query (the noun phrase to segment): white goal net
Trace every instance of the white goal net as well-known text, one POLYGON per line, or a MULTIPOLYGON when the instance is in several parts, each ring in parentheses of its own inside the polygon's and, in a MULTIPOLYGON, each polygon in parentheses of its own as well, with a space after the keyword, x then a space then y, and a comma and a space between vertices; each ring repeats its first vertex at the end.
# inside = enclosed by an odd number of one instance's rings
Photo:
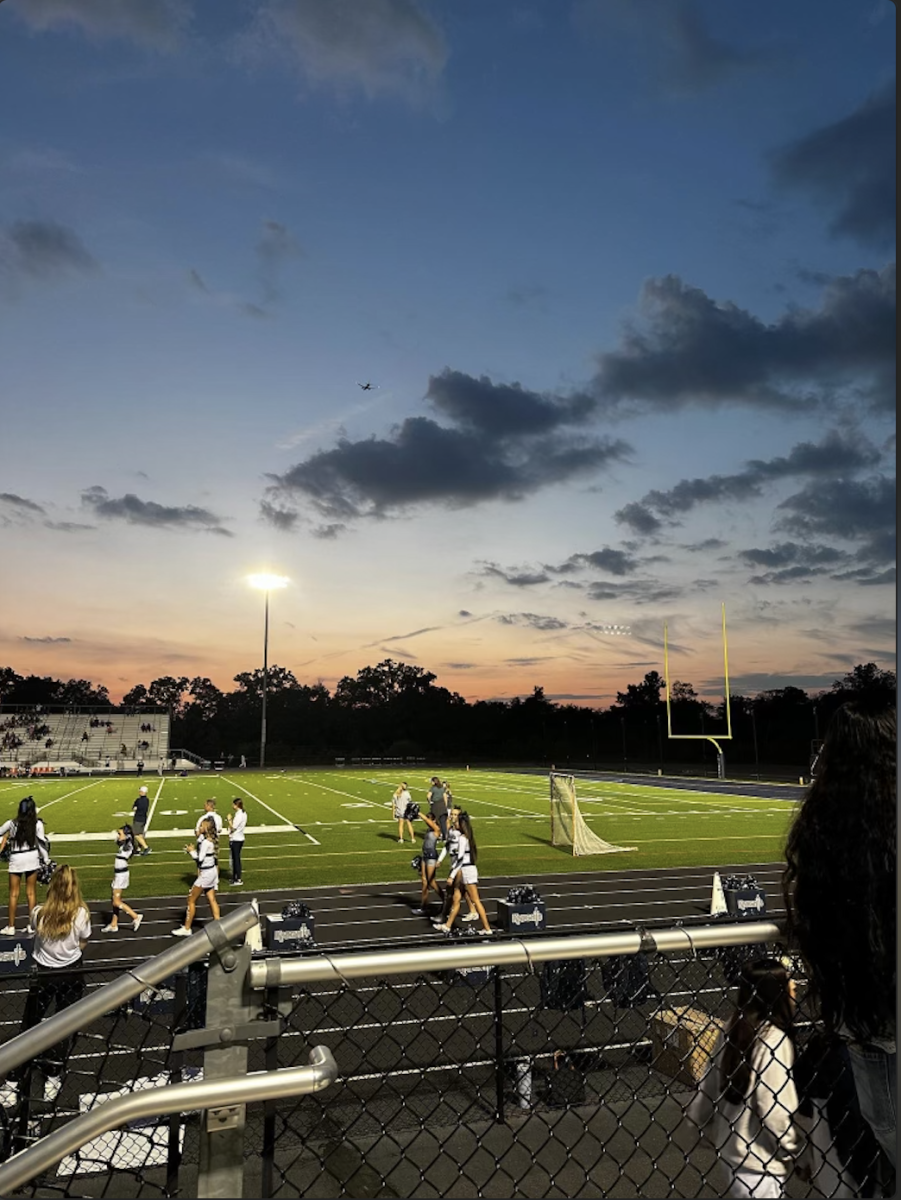
POLYGON ((550 774, 551 838, 554 846, 571 846, 573 856, 581 856, 629 851, 638 848, 614 845, 602 839, 590 830, 580 812, 576 798, 573 776, 550 774))

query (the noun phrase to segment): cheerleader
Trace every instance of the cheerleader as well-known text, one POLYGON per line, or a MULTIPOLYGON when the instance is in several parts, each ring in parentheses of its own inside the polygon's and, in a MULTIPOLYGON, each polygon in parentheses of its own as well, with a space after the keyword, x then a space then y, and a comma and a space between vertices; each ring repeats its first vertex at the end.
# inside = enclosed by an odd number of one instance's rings
MULTIPOLYGON (((458 877, 462 877, 462 887, 482 926, 477 932, 481 935, 489 935, 493 934, 478 892, 478 870, 476 864, 477 848, 471 824, 467 813, 460 811, 456 819, 456 827, 459 835, 454 839, 451 851, 453 855, 452 867, 448 883, 455 883, 458 877)), ((460 907, 462 897, 460 889, 455 886, 453 890, 453 898, 446 922, 436 927, 439 932, 450 932, 460 907)))
POLYGON ((245 839, 245 834, 248 818, 241 799, 236 797, 233 801, 233 811, 228 817, 229 833, 229 845, 231 864, 231 885, 243 885, 241 857, 245 839))
POLYGON ((394 815, 398 822, 398 843, 402 844, 405 839, 403 835, 405 823, 409 830, 411 843, 416 842, 412 823, 406 816, 407 806, 412 803, 412 797, 406 782, 402 782, 396 790, 393 796, 393 807, 394 815))
POLYGON ((135 835, 131 826, 127 824, 116 830, 117 851, 114 861, 114 872, 111 886, 112 890, 112 919, 102 930, 103 934, 118 932, 119 913, 121 909, 132 918, 132 928, 137 932, 143 920, 143 914, 136 913, 122 898, 122 893, 128 888, 130 880, 129 861, 135 851, 135 835))
POLYGON ((9 893, 8 924, 0 933, 11 936, 15 934, 15 920, 22 879, 24 875, 29 918, 26 933, 33 934, 32 916, 36 903, 36 884, 38 868, 50 860, 50 850, 43 822, 38 816, 35 802, 32 796, 26 796, 20 802, 16 818, 6 822, 0 828, 0 854, 9 843, 10 850, 9 865, 9 893))
POLYGON ((189 937, 196 909, 196 903, 201 894, 205 894, 214 920, 219 920, 220 911, 216 895, 219 881, 218 864, 218 836, 214 819, 210 816, 201 820, 196 846, 186 845, 186 852, 197 862, 197 878, 188 895, 185 920, 183 925, 173 930, 173 937, 189 937))

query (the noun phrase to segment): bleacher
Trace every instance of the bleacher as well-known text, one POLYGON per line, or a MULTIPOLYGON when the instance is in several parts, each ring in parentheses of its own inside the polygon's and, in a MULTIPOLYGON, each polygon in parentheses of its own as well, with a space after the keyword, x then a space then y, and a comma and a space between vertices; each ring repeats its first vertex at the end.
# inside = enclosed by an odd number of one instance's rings
POLYGON ((110 710, 48 711, 43 708, 39 711, 0 711, 0 733, 8 732, 3 725, 12 716, 18 717, 18 723, 9 729, 22 743, 16 747, 0 746, 0 767, 22 769, 25 764, 44 773, 58 773, 61 766, 70 774, 83 770, 134 770, 140 760, 150 769, 155 769, 162 760, 168 764, 170 741, 170 718, 165 711, 139 711, 126 714, 110 710))

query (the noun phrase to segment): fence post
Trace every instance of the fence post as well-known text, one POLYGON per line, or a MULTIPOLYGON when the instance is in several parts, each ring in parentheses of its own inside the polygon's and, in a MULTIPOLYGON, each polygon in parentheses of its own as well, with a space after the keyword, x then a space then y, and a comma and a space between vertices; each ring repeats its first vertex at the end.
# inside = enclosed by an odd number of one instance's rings
POLYGON ((502 971, 500 966, 495 966, 494 973, 495 1063, 496 1099, 496 1121, 504 1124, 505 1116, 505 1101, 503 1018, 502 971))
MULTIPOLYGON (((204 1054, 203 1075, 205 1081, 242 1078, 247 1074, 248 1048, 246 1041, 233 1041, 236 1031, 253 1019, 257 1011, 246 983, 252 955, 250 947, 232 948, 226 943, 210 956, 207 980, 206 1027, 209 1032, 218 1032, 218 1042, 207 1046, 204 1054)), ((236 1104, 202 1112, 197 1196, 203 1200, 243 1197, 244 1138, 246 1105, 236 1104)))

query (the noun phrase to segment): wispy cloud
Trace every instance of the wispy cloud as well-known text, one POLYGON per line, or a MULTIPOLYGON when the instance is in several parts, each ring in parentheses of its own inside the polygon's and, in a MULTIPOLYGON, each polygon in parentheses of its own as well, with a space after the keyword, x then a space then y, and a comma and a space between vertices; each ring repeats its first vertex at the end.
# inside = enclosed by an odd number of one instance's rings
POLYGON ((232 533, 221 524, 222 519, 205 509, 193 505, 181 506, 166 506, 153 501, 144 501, 131 492, 120 498, 111 498, 102 486, 93 486, 81 493, 82 504, 104 519, 123 521, 130 524, 159 528, 180 529, 208 532, 223 536, 232 537, 232 533))

